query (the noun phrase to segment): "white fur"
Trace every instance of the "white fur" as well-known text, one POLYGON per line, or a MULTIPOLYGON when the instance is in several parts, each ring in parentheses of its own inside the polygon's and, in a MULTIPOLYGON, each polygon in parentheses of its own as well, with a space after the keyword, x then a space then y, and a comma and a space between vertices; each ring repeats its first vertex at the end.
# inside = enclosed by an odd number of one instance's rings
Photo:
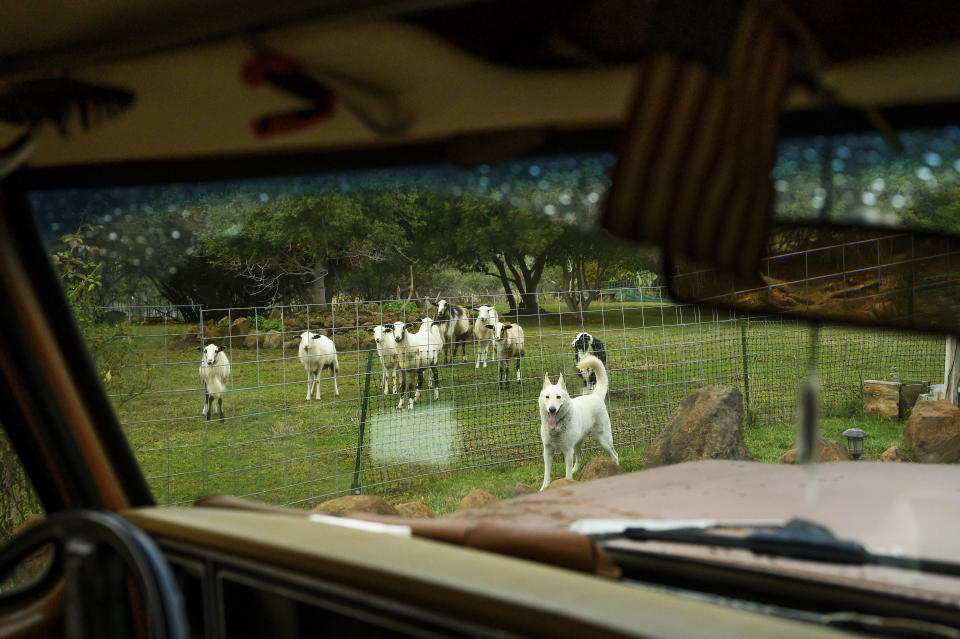
POLYGON ((591 393, 571 398, 561 375, 555 385, 550 382, 549 376, 545 374, 543 387, 538 400, 541 422, 540 434, 543 446, 544 476, 541 491, 550 484, 552 462, 555 452, 562 452, 565 460, 565 477, 571 479, 580 466, 582 441, 590 434, 608 454, 615 463, 619 463, 619 458, 613 447, 611 424, 604 400, 608 387, 608 380, 605 368, 599 359, 591 355, 581 359, 577 366, 579 370, 591 369, 596 374, 597 382, 591 393), (556 415, 554 428, 550 427, 550 413, 556 415))
POLYGON ((388 377, 388 372, 392 377, 392 393, 397 394, 397 371, 399 367, 399 356, 396 342, 393 338, 392 330, 392 326, 378 325, 374 327, 374 337, 378 355, 380 360, 382 373, 381 380, 381 386, 384 395, 389 394, 389 388, 387 383, 388 377))
POLYGON ((494 325, 494 332, 493 343, 495 354, 498 364, 498 386, 502 384, 509 388, 509 369, 511 361, 515 360, 516 368, 516 378, 518 383, 522 382, 521 369, 521 359, 524 354, 524 333, 522 327, 516 323, 502 322, 497 320, 494 325))
POLYGON ((428 377, 428 387, 434 387, 434 400, 439 399, 438 359, 444 344, 439 327, 431 318, 426 317, 421 320, 421 327, 417 333, 411 333, 408 329, 410 325, 399 321, 394 323, 393 334, 397 345, 398 359, 402 375, 400 397, 397 408, 403 408, 405 394, 409 392, 408 375, 417 374, 417 386, 415 394, 409 398, 408 408, 412 409, 415 402, 419 400, 420 390, 425 368, 432 372, 432 382, 428 377))
POLYGON ((487 367, 488 356, 488 352, 493 342, 494 334, 494 329, 492 328, 497 320, 497 313, 494 307, 483 305, 476 308, 478 315, 474 323, 474 336, 476 343, 476 362, 475 369, 479 369, 482 360, 484 369, 487 367))
POLYGON ((301 334, 298 352, 299 358, 307 373, 307 387, 306 400, 310 400, 312 395, 316 400, 320 398, 319 392, 320 388, 319 376, 321 371, 328 367, 332 372, 334 391, 335 396, 339 396, 337 381, 337 374, 339 367, 335 344, 331 339, 323 335, 306 331, 301 334))
POLYGON ((204 385, 205 393, 202 415, 209 419, 209 414, 212 410, 212 405, 215 400, 218 405, 218 410, 221 421, 223 417, 222 400, 230 374, 230 364, 224 349, 214 344, 209 344, 201 348, 202 355, 201 365, 199 371, 201 379, 204 385))

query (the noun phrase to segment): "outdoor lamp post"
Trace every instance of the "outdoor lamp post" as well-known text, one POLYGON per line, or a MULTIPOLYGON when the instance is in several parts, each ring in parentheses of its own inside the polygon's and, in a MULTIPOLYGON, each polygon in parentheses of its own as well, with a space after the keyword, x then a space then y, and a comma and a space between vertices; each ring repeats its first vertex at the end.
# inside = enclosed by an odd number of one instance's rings
POLYGON ((855 460, 860 458, 864 450, 864 438, 867 437, 867 433, 863 430, 859 428, 851 428, 844 431, 842 434, 846 439, 848 449, 851 455, 855 460))

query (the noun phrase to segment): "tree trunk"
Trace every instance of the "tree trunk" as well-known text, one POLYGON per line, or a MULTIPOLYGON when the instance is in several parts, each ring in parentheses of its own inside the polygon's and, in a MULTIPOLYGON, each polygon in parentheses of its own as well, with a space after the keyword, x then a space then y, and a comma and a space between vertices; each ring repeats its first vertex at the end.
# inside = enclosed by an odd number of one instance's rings
POLYGON ((313 268, 311 276, 312 280, 309 285, 308 294, 308 304, 320 306, 321 310, 328 310, 328 303, 326 285, 326 279, 329 272, 326 259, 318 259, 313 268))
POLYGON ((498 270, 499 276, 506 295, 510 310, 509 313, 516 315, 517 311, 516 303, 510 283, 510 279, 508 278, 503 260, 496 256, 493 261, 498 270))

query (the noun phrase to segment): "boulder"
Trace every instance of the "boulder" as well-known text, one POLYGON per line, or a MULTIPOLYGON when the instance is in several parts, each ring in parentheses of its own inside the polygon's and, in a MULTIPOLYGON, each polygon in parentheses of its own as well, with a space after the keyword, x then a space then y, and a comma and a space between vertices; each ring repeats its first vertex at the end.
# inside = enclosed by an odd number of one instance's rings
POLYGON ((544 490, 549 490, 567 487, 575 485, 579 483, 577 480, 572 479, 568 479, 564 477, 552 481, 544 490))
POLYGON ((621 474, 626 472, 623 468, 609 458, 602 456, 597 456, 590 460, 580 473, 580 481, 587 481, 621 474))
POLYGON ((902 449, 898 446, 892 446, 883 452, 878 461, 885 462, 903 462, 908 461, 902 449))
POLYGON ((275 321, 280 321, 282 317, 283 313, 282 309, 277 306, 272 308, 271 312, 269 314, 267 319, 275 321))
POLYGON ((743 405, 740 390, 734 387, 709 386, 697 390, 682 401, 647 453, 644 467, 648 468, 690 461, 709 459, 752 460, 753 456, 748 449, 743 438, 743 405))
POLYGON ((943 400, 919 402, 913 409, 903 432, 903 446, 910 451, 915 461, 931 463, 951 463, 960 461, 960 409, 943 400))
POLYGON ((512 496, 516 497, 529 494, 536 494, 537 490, 525 484, 521 483, 517 483, 513 491, 512 496))
POLYGON ((252 349, 257 348, 258 345, 262 345, 265 334, 254 330, 244 338, 243 346, 248 349, 252 349))
POLYGON ((424 519, 427 518, 434 518, 435 514, 428 506, 421 502, 417 501, 414 501, 396 505, 396 509, 403 517, 424 519))
POLYGON ((230 335, 233 337, 242 337, 249 334, 251 324, 249 318, 245 317, 239 317, 232 322, 230 326, 230 335))
POLYGON ((283 346, 283 350, 293 349, 297 350, 301 341, 299 336, 292 339, 284 341, 283 346))
POLYGON ((352 512, 359 512, 385 515, 400 516, 399 510, 380 497, 369 495, 349 495, 323 502, 314 507, 310 512, 334 516, 342 516, 352 512))
POLYGON ((481 489, 474 489, 467 494, 460 502, 458 510, 464 510, 480 506, 497 501, 496 497, 490 493, 481 489))
POLYGON ((216 322, 217 326, 221 328, 224 328, 230 325, 230 319, 229 315, 225 315, 216 322))
POLYGON ((205 339, 221 337, 222 334, 219 328, 213 320, 210 320, 203 325, 203 338, 205 339))
POLYGON ((275 330, 270 330, 264 336, 262 344, 263 348, 270 349, 277 349, 281 347, 283 342, 283 334, 275 330))
MULTIPOLYGON (((820 438, 817 447, 817 460, 820 462, 826 462, 849 461, 852 459, 845 445, 840 441, 820 438)), ((794 464, 798 463, 798 448, 796 443, 780 458, 779 462, 786 464, 794 464)))

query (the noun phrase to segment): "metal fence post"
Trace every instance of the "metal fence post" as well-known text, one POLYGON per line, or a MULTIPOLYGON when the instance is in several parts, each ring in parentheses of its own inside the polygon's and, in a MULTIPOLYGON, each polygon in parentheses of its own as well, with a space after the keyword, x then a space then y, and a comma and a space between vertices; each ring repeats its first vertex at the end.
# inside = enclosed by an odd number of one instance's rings
POLYGON ((370 380, 374 351, 372 348, 368 353, 362 394, 360 404, 358 419, 358 439, 357 443, 355 467, 353 481, 351 485, 351 494, 361 494, 362 490, 362 484, 360 479, 362 451, 364 436, 369 394, 370 380))
POLYGON ((744 384, 744 404, 746 408, 750 408, 750 392, 749 375, 748 356, 747 333, 747 320, 743 319, 740 323, 741 335, 741 342, 744 384))

